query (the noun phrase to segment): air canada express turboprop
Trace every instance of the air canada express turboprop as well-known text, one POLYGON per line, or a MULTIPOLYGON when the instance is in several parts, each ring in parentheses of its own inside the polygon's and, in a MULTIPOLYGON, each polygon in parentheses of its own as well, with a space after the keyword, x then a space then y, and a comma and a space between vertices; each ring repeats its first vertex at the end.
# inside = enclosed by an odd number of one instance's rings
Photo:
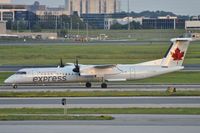
POLYGON ((53 68, 36 68, 22 69, 17 72, 4 81, 7 84, 12 84, 14 88, 17 88, 17 85, 24 84, 40 84, 57 83, 80 82, 84 82, 86 87, 88 88, 92 87, 91 82, 102 82, 101 87, 103 88, 107 88, 106 82, 123 81, 141 79, 148 78, 180 70, 184 68, 182 65, 190 42, 192 41, 192 38, 188 38, 184 37, 185 38, 177 38, 171 39, 172 43, 165 56, 161 59, 151 61, 138 64, 124 64, 102 65, 85 65, 79 64, 77 59, 75 64, 71 63, 65 64, 64 66, 61 59, 61 65, 57 67, 53 68))

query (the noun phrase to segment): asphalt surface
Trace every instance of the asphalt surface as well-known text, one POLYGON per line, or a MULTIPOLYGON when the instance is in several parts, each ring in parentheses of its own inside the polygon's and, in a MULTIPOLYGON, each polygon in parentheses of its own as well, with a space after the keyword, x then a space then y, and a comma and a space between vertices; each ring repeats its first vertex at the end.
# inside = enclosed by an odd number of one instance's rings
MULTIPOLYGON (((5 66, 0 66, 0 72, 15 72, 23 68, 38 68, 53 67, 58 67, 54 65, 44 65, 46 66, 42 65, 34 65, 36 66, 26 65, 23 66, 19 65, 13 66, 7 65, 3 65, 5 66)), ((190 65, 184 65, 185 69, 184 67, 184 71, 200 71, 200 64, 192 64, 190 65)))
POLYGON ((115 117, 115 120, 107 121, 0 121, 0 132, 5 133, 42 133, 46 132, 51 133, 101 133, 118 133, 127 132, 148 133, 199 133, 200 129, 200 116, 198 115, 125 115, 121 114, 123 115, 111 115, 115 117))
MULTIPOLYGON (((105 108, 116 107, 120 108, 125 107, 200 107, 200 97, 91 97, 87 98, 79 97, 73 98, 69 97, 71 98, 66 98, 67 100, 67 106, 65 107, 74 108, 86 108, 107 107, 105 108)), ((0 108, 22 107, 47 107, 51 108, 56 107, 63 107, 61 104, 61 99, 63 98, 0 98, 0 108)))
POLYGON ((173 87, 177 89, 177 91, 180 90, 200 90, 200 84, 143 84, 125 83, 108 83, 108 88, 104 89, 102 89, 98 83, 94 83, 92 84, 92 88, 86 88, 84 83, 68 83, 66 84, 48 84, 47 86, 45 85, 19 85, 17 89, 13 89, 13 87, 12 86, 4 85, 0 85, 0 92, 4 91, 17 92, 37 92, 44 91, 42 92, 51 91, 92 91, 166 91, 168 87, 173 87))

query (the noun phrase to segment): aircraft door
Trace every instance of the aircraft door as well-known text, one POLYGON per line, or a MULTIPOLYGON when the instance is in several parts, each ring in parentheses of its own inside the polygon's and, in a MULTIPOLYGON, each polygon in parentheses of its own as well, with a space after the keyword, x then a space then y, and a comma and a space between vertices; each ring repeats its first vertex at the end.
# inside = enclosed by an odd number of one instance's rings
POLYGON ((135 67, 130 67, 130 79, 135 79, 135 67))

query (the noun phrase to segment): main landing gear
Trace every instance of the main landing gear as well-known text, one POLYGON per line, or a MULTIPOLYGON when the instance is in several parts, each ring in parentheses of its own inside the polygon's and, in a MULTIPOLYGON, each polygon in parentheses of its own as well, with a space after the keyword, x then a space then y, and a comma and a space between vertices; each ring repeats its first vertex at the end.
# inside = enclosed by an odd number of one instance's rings
MULTIPOLYGON (((85 86, 87 87, 85 88, 91 88, 92 86, 93 85, 89 82, 86 82, 85 86)), ((107 88, 107 84, 106 83, 102 83, 101 86, 101 88, 107 88)))
POLYGON ((86 86, 87 88, 91 88, 92 86, 93 85, 89 82, 86 82, 86 86))
POLYGON ((107 88, 107 84, 106 83, 102 83, 101 86, 101 88, 107 88))

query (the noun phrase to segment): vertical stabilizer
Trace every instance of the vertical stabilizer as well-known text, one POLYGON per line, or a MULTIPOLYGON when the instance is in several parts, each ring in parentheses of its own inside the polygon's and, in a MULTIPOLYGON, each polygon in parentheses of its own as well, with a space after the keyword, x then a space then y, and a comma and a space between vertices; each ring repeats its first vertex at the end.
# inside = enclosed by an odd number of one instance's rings
POLYGON ((161 65, 164 66, 169 67, 178 66, 182 66, 184 60, 186 55, 187 51, 189 45, 192 40, 191 38, 173 38, 175 39, 171 39, 172 44, 168 50, 165 56, 162 61, 161 65))

